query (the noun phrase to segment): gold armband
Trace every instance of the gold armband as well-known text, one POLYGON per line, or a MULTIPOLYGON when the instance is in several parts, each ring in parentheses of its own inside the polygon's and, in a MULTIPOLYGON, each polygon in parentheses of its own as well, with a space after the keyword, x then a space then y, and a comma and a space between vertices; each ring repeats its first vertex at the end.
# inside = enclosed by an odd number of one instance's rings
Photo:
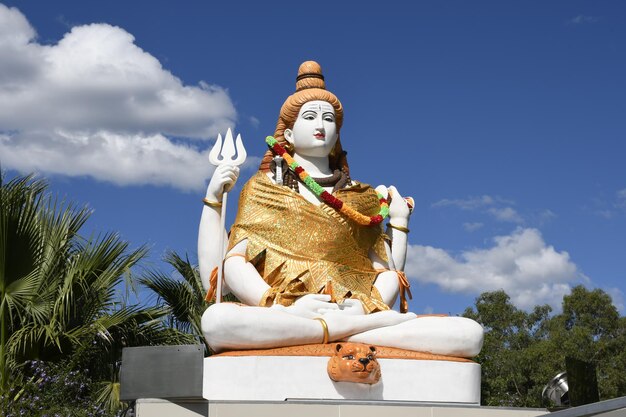
POLYGON ((387 226, 391 228, 405 233, 407 234, 411 231, 407 228, 402 226, 395 225, 391 223, 387 223, 387 226))
POLYGON ((221 208, 222 206, 222 202, 213 201, 209 200, 206 198, 205 198, 201 201, 207 206, 217 208, 221 208))

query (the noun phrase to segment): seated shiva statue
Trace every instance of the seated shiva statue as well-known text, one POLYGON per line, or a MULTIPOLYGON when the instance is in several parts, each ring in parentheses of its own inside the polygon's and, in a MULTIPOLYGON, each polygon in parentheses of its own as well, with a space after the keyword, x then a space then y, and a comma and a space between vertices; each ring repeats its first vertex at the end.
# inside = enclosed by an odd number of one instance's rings
MULTIPOLYGON (((274 136, 266 138, 269 148, 257 173, 244 185, 240 198, 236 220, 230 231, 223 268, 225 285, 241 303, 218 303, 208 308, 201 319, 204 336, 214 351, 269 348, 340 341, 356 342, 466 358, 478 355, 482 345, 483 329, 478 323, 462 317, 420 316, 406 312, 406 301, 403 296, 409 285, 402 271, 405 262, 410 206, 395 188, 381 186, 376 189, 352 179, 340 139, 340 131, 343 121, 343 108, 337 97, 327 90, 320 66, 310 60, 300 66, 294 94, 287 98, 281 109, 274 136), (400 293, 402 300, 400 312, 391 309, 400 293), (383 231, 383 218, 388 214, 387 230, 383 231)), ((239 175, 238 168, 222 165, 214 172, 208 187, 199 232, 199 263, 204 285, 208 288, 211 271, 220 261, 214 238, 225 232, 220 225, 219 202, 225 189, 231 188, 239 175)))

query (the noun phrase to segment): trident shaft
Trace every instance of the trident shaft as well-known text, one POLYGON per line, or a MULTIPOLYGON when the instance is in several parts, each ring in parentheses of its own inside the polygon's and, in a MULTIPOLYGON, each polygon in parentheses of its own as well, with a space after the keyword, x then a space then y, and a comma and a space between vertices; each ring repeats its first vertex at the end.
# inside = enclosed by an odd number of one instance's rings
MULTIPOLYGON (((227 165, 238 166, 244 163, 247 156, 240 134, 238 134, 235 141, 233 141, 233 136, 230 128, 229 128, 223 141, 220 133, 209 155, 209 160, 214 166, 227 165)), ((222 299, 223 277, 224 241, 224 236, 226 213, 228 191, 226 188, 223 193, 221 213, 220 221, 219 246, 220 261, 218 265, 218 272, 216 294, 216 303, 221 303, 222 299)))

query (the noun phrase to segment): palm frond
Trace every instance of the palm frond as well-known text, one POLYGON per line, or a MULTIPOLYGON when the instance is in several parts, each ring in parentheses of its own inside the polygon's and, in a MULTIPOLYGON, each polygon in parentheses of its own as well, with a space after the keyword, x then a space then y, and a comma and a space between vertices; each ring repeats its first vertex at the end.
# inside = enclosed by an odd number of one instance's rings
POLYGON ((114 411, 120 409, 123 405, 120 399, 120 385, 119 381, 102 381, 97 384, 96 395, 96 401, 103 406, 106 410, 110 411, 114 411))
POLYGON ((198 268, 192 265, 187 255, 186 255, 184 260, 180 255, 173 251, 168 251, 164 257, 165 261, 175 268, 175 269, 180 275, 193 289, 194 293, 199 294, 203 294, 203 286, 198 269, 198 268))
POLYGON ((209 352, 208 346, 202 337, 201 318, 208 305, 204 300, 204 292, 199 274, 196 266, 192 265, 187 257, 183 258, 174 252, 168 252, 164 258, 174 269, 174 276, 180 276, 179 280, 160 271, 147 271, 138 281, 149 289, 157 296, 157 303, 161 303, 170 312, 170 326, 175 329, 192 334, 195 339, 201 341, 205 346, 207 352, 209 352))
POLYGON ((38 297, 36 291, 39 286, 40 275, 36 271, 32 271, 27 275, 11 281, 4 289, 2 298, 3 312, 6 308, 10 324, 14 326, 14 320, 23 320, 28 311, 28 305, 32 303, 33 299, 38 297))

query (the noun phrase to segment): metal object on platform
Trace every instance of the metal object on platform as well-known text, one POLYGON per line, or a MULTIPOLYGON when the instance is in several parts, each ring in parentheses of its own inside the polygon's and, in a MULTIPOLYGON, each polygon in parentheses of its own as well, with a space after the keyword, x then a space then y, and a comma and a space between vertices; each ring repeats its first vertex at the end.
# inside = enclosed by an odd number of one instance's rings
POLYGON ((554 377, 544 388, 542 392, 542 399, 551 405, 558 407, 565 407, 569 406, 569 394, 568 396, 569 387, 566 372, 561 372, 554 377))
POLYGON ((566 356, 565 361, 568 378, 570 405, 574 407, 597 402, 600 400, 599 395, 598 385, 595 365, 593 363, 566 356))
POLYGON ((134 400, 140 398, 195 399, 201 399, 203 386, 203 361, 204 353, 202 345, 178 345, 176 346, 157 346, 124 348, 122 354, 122 364, 120 373, 121 389, 120 397, 122 401, 134 400))

